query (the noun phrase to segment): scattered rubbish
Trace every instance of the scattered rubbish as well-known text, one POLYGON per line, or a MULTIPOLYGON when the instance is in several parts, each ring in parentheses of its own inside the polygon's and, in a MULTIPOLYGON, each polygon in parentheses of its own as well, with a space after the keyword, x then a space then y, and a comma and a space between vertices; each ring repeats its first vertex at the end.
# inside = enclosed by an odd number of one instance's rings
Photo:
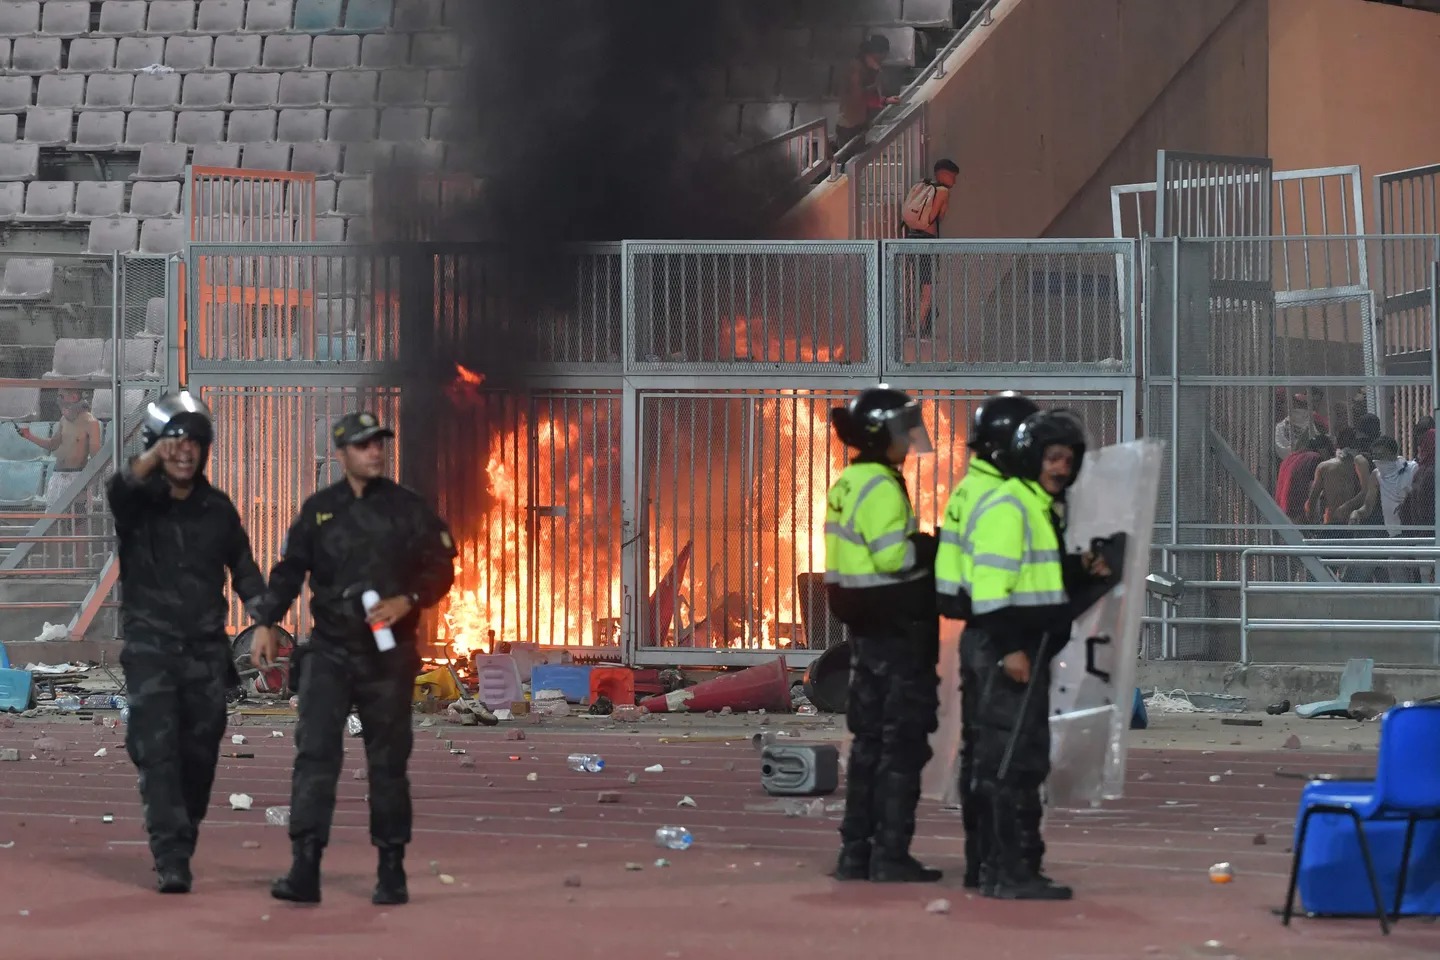
POLYGON ((620 802, 621 796, 620 791, 600 791, 597 796, 597 802, 601 804, 616 804, 620 802))
POLYGON ((552 814, 558 814, 563 812, 564 808, 563 806, 557 806, 549 808, 549 812, 552 814))
POLYGON ((577 888, 581 886, 581 879, 579 875, 575 874, 571 874, 564 877, 563 885, 568 888, 577 888))
POLYGON ((32 747, 36 752, 49 754, 63 751, 63 744, 59 739, 52 737, 45 736, 37 739, 33 742, 32 747))
POLYGON ((466 750, 462 748, 455 748, 451 747, 448 752, 452 755, 466 755, 466 750))
POLYGON ((1393 695, 1371 691, 1369 692, 1357 692, 1350 697, 1347 714, 1350 718, 1362 721, 1368 721, 1373 720, 1382 715, 1390 709, 1396 706, 1397 700, 1393 695))
POLYGON ((245 759, 253 759, 255 755, 251 752, 235 752, 234 751, 225 753, 222 755, 228 758, 245 759))
POLYGON ((675 826, 663 826, 655 831, 655 841, 657 845, 674 850, 687 850, 693 843, 693 837, 686 828, 675 826))
POLYGON ((719 712, 719 716, 729 716, 733 715, 733 708, 727 705, 721 708, 719 712))
POLYGON ((823 817, 826 811, 825 803, 822 799, 816 798, 808 801, 798 800, 789 800, 784 802, 783 807, 784 812, 787 817, 823 817))
POLYGON ((665 768, 660 764, 655 764, 644 768, 644 772, 649 773, 663 773, 665 768))
POLYGON ((693 761, 687 759, 683 759, 679 762, 682 766, 686 766, 691 765, 693 761))
POLYGON ((467 756, 462 756, 459 761, 459 765, 464 768, 471 768, 475 767, 475 761, 473 757, 467 756))
POLYGON ((107 823, 113 823, 115 819, 113 813, 103 813, 102 816, 102 822, 107 823))
POLYGON ((530 782, 534 782, 538 780, 538 774, 534 772, 531 772, 526 775, 526 780, 530 782))
POLYGON ((1253 838, 1252 843, 1255 845, 1268 845, 1268 839, 1264 833, 1258 833, 1253 838))
POLYGON ((631 772, 627 777, 627 783, 632 784, 638 783, 639 778, 637 773, 631 772))
POLYGON ((696 801, 690 796, 687 795, 677 802, 677 807, 686 807, 693 808, 697 807, 696 801))
POLYGON ((926 905, 925 911, 930 914, 949 914, 951 911, 951 902, 947 899, 942 898, 933 900, 926 905))
POLYGON ((522 758, 518 755, 509 755, 507 760, 514 761, 518 761, 522 758))
POLYGON ((570 770, 577 772, 598 773, 605 768, 605 760, 598 754, 577 754, 567 756, 567 764, 570 770))
POLYGON ((670 866, 670 861, 664 858, 657 858, 654 863, 654 866, 658 868, 666 868, 670 866))
POLYGON ((442 884, 451 885, 455 883, 455 878, 451 875, 442 873, 438 875, 438 879, 442 884))
POLYGON ((427 728, 434 725, 434 721, 430 718, 426 718, 420 722, 419 726, 423 728, 427 728))
POLYGON ((1289 712, 1291 708, 1291 703, 1288 699, 1284 699, 1278 702, 1270 704, 1266 707, 1266 713, 1273 716, 1278 716, 1289 712))
POLYGON ((229 800, 232 810, 247 810, 251 809, 253 802, 253 798, 247 794, 239 793, 229 795, 229 800))
POLYGON ((1242 726, 1251 727, 1259 727, 1263 725, 1263 721, 1255 718, 1233 718, 1228 717, 1222 718, 1220 722, 1224 725, 1242 726))
POLYGON ((1153 780, 1153 774, 1146 772, 1139 775, 1137 779, 1138 781, 1143 782, 1153 780))
POLYGON ((633 862, 627 862, 624 866, 624 870, 633 872, 642 870, 643 866, 639 863, 633 862))
POLYGON ((290 821, 290 806, 275 806, 266 809, 265 814, 266 823, 273 826, 288 826, 290 821))
POLYGON ((600 695, 595 698, 588 710, 588 714, 594 716, 608 716, 614 713, 615 707, 612 701, 604 695, 600 695))
POLYGON ((1217 884, 1224 884, 1232 882, 1234 876, 1231 864, 1227 862, 1223 862, 1212 865, 1209 869, 1209 877, 1211 882, 1217 884))
POLYGON ((231 738, 232 745, 244 745, 247 741, 245 736, 241 734, 234 734, 231 738))
POLYGON ((735 710, 754 710, 767 707, 779 711, 790 711, 792 702, 785 660, 783 655, 770 662, 738 672, 722 674, 712 679, 643 701, 640 705, 652 712, 704 712, 730 706, 735 710))
POLYGON ((368 772, 366 768, 361 767, 354 770, 352 776, 353 780, 364 781, 368 779, 368 772))
POLYGON ((1309 703, 1296 706, 1295 712, 1298 717, 1305 718, 1347 716, 1350 708, 1352 698, 1358 693, 1368 693, 1373 691, 1373 674, 1374 660, 1367 658, 1353 658, 1348 660, 1340 679, 1338 697, 1334 699, 1309 703))
POLYGON ((1287 749, 1301 749, 1301 739, 1296 735, 1292 733, 1282 745, 1282 748, 1287 749))
POLYGON ((259 849, 261 845, 259 841, 251 840, 246 840, 241 843, 242 849, 259 849))
POLYGON ((94 757, 99 758, 105 757, 108 753, 108 748, 102 747, 95 752, 94 757))
POLYGON ((438 861, 433 860, 428 862, 428 867, 433 875, 439 876, 440 871, 438 861))
POLYGON ((805 703, 796 707, 794 712, 800 716, 816 716, 819 712, 816 707, 809 703, 805 703))
POLYGON ((346 723, 346 728, 347 732, 350 736, 357 737, 361 735, 362 731, 362 726, 358 714, 353 713, 348 716, 346 723))
POLYGON ((285 735, 283 731, 277 730, 273 730, 269 733, 271 738, 284 738, 285 735))
POLYGON ((1218 775, 1212 775, 1207 779, 1212 783, 1218 783, 1222 781, 1222 776, 1218 775))
POLYGON ((789 744, 773 743, 762 748, 761 784, 767 793, 773 795, 803 796, 826 795, 835 792, 839 784, 839 753, 834 744, 789 744))
POLYGON ((0 842, 0 849, 9 849, 15 847, 15 841, 10 841, 0 842))
POLYGON ((522 741, 526 739, 525 733, 523 730, 515 729, 507 731, 506 736, 506 741, 522 741))

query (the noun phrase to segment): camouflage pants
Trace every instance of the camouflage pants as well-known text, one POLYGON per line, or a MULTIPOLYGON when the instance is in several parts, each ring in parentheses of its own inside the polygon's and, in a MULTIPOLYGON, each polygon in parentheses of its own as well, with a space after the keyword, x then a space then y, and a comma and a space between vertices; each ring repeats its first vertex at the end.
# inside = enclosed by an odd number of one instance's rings
POLYGON ((194 853, 199 828, 208 808, 217 765, 220 743, 227 725, 226 690, 232 685, 233 669, 223 638, 213 643, 214 651, 177 644, 156 644, 128 638, 120 658, 126 679, 130 713, 125 747, 139 774, 139 786, 151 851, 157 861, 189 859, 194 853))
POLYGON ((313 641, 306 646, 300 671, 299 720, 296 734, 297 752, 293 770, 290 833, 291 838, 313 837, 323 844, 328 842, 336 799, 337 781, 343 765, 345 723, 352 705, 359 715, 368 769, 371 839, 376 846, 403 845, 410 841, 412 816, 407 766, 413 744, 412 707, 415 667, 404 646, 393 652, 399 656, 348 652, 333 645, 313 641))

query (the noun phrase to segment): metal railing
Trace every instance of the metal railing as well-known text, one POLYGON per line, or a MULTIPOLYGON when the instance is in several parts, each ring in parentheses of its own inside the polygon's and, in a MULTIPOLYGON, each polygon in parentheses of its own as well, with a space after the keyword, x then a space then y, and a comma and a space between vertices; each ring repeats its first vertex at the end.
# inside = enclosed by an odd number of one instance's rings
POLYGON ((783 187, 787 190, 814 181, 832 162, 827 118, 819 117, 744 150, 736 158, 747 170, 754 169, 759 176, 766 178, 775 171, 782 171, 789 175, 783 187))

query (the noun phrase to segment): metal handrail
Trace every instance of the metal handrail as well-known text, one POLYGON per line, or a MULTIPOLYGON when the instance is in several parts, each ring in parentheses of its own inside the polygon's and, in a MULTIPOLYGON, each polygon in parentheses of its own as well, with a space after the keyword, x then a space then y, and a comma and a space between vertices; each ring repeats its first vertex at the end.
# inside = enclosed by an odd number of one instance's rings
POLYGON ((783 148, 784 158, 795 162, 796 170, 792 184, 804 183, 814 178, 828 166, 834 166, 828 134, 828 121, 823 116, 807 122, 745 149, 736 154, 735 159, 743 162, 746 158, 756 157, 778 147, 783 148))

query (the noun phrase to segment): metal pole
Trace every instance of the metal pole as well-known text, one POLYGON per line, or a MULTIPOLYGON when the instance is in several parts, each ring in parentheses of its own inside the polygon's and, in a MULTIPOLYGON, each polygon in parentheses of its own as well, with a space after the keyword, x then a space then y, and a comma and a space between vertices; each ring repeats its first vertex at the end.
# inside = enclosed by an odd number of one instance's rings
POLYGON ((1249 584, 1248 565, 1250 550, 1242 550, 1240 557, 1240 639, 1241 643, 1240 660, 1242 664, 1249 664, 1248 637, 1248 588, 1249 584))
MULTIPOLYGON (((1430 394, 1430 405, 1432 418, 1440 413, 1440 354, 1436 353, 1440 345, 1440 258, 1431 264, 1430 314, 1429 318, 1430 334, 1429 352, 1431 371, 1430 394)), ((1440 518, 1440 485, 1432 482, 1434 499, 1432 518, 1432 536, 1435 547, 1440 548, 1440 529, 1433 522, 1440 518)), ((1434 663, 1440 664, 1440 634, 1436 634, 1433 643, 1432 654, 1434 663)), ((1432 579, 1440 584, 1440 561, 1432 565, 1432 579)), ((1436 600, 1433 617, 1440 621, 1440 599, 1436 600)))
POLYGON ((123 455, 125 410, 121 389, 122 334, 123 335, 120 270, 125 262, 117 252, 112 254, 112 325, 111 336, 112 357, 111 388, 112 398, 110 431, 112 466, 117 472, 121 467, 123 455))

